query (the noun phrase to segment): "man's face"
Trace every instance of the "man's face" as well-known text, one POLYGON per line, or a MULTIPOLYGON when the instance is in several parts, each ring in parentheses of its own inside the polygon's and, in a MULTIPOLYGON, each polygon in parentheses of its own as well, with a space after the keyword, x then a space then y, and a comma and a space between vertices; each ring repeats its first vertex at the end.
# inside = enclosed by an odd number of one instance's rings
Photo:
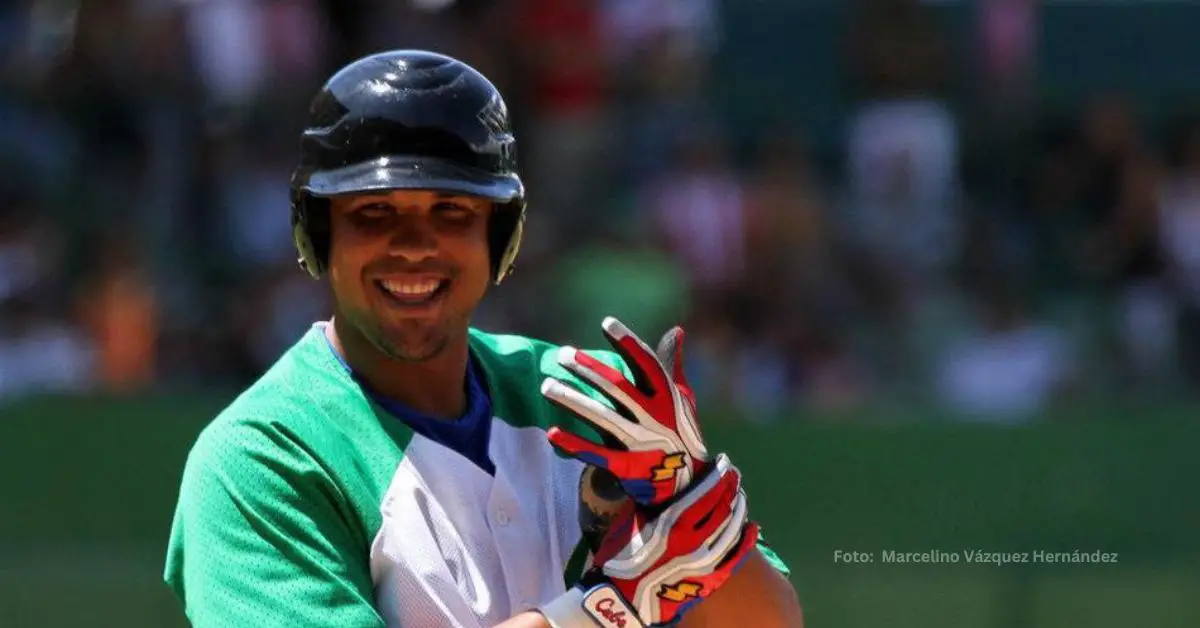
POLYGON ((366 339, 391 358, 408 361, 425 361, 437 355, 453 340, 466 334, 471 314, 485 292, 491 278, 487 231, 492 204, 488 199, 423 190, 397 190, 373 194, 339 196, 331 199, 331 244, 329 258, 329 276, 338 314, 363 334, 366 339))

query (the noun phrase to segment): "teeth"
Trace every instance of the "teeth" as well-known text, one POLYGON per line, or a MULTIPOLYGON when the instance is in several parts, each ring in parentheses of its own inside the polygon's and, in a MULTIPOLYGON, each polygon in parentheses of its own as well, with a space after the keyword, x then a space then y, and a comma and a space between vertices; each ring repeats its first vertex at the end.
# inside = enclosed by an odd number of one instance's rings
POLYGON ((431 280, 419 282, 407 282, 389 280, 381 282, 382 286, 389 292, 395 295, 409 297, 416 297, 427 296, 431 294, 440 286, 441 282, 437 280, 431 280))

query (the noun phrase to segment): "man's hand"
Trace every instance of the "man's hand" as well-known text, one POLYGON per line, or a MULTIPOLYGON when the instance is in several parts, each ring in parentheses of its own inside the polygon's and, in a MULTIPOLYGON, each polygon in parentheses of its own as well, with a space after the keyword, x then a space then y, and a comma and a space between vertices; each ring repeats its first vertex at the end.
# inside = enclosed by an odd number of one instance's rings
POLYGON ((554 628, 570 628, 599 625, 605 628, 627 628, 674 623, 696 604, 717 590, 754 550, 758 537, 758 526, 748 520, 745 495, 740 486, 740 472, 721 454, 692 488, 655 516, 630 502, 608 530, 594 558, 594 565, 575 588, 540 609, 554 628))
POLYGON ((547 378, 540 389, 546 398, 566 408, 591 424, 600 432, 605 444, 597 444, 556 427, 548 431, 549 441, 561 451, 586 463, 605 469, 617 477, 626 493, 640 504, 650 506, 665 504, 685 491, 709 458, 697 423, 695 397, 684 376, 682 364, 683 329, 679 327, 672 328, 661 339, 656 353, 616 318, 608 317, 601 323, 605 336, 633 373, 632 383, 619 371, 573 347, 563 347, 557 357, 560 364, 592 385, 612 401, 617 410, 613 410, 557 379, 547 378))

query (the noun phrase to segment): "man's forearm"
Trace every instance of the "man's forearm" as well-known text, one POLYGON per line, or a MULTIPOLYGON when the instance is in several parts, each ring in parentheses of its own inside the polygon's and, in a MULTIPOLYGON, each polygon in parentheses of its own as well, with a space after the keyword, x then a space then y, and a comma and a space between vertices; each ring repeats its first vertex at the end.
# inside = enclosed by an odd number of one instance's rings
POLYGON ((754 626, 758 628, 803 628, 802 610, 796 592, 787 579, 768 563, 761 553, 755 551, 741 568, 735 573, 717 590, 683 618, 680 628, 697 628, 703 626, 754 626))
POLYGON ((551 628, 551 626, 544 616, 537 612, 531 611, 519 614, 497 625, 493 628, 551 628))
MULTIPOLYGON (((760 553, 754 552, 742 567, 719 589, 683 618, 680 628, 696 628, 704 626, 734 626, 751 625, 764 628, 803 628, 802 612, 796 592, 786 578, 772 567, 760 553)), ((493 628, 553 628, 548 620, 539 612, 524 612, 493 628)))

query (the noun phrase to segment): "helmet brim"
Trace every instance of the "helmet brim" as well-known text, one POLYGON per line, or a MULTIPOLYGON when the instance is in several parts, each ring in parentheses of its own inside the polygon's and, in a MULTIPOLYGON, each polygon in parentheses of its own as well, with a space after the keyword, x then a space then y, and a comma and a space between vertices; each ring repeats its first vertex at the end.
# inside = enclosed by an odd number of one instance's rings
POLYGON ((467 167, 450 161, 428 157, 409 157, 399 156, 379 158, 336 169, 313 172, 301 189, 314 196, 327 197, 358 193, 394 190, 429 190, 478 196, 500 203, 510 203, 521 199, 524 194, 523 184, 516 175, 498 175, 467 167))

